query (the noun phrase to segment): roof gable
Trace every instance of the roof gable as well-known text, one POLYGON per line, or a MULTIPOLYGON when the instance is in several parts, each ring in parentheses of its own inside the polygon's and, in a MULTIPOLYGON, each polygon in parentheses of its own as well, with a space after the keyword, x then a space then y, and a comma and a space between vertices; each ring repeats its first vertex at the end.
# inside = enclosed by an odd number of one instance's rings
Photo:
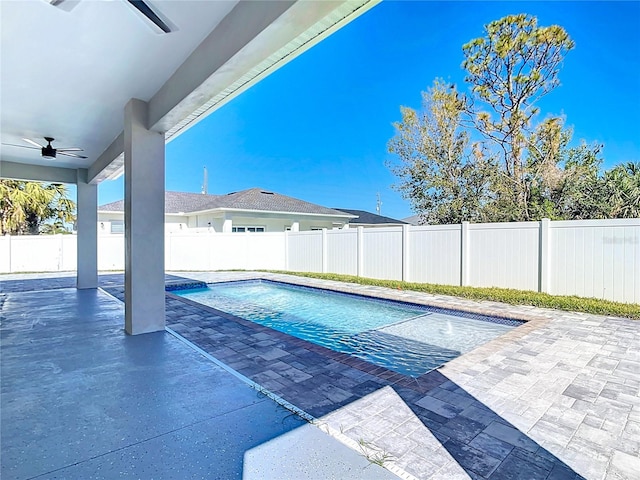
MULTIPOLYGON (((175 192, 167 191, 165 194, 165 214, 173 214, 188 213, 192 211, 202 210, 202 207, 211 202, 211 199, 218 196, 184 192, 175 192)), ((98 207, 98 211, 109 212, 124 212, 124 200, 119 200, 98 207)))
MULTIPOLYGON (((224 195, 212 195, 183 192, 165 192, 165 214, 183 214, 218 209, 223 210, 227 209, 255 211, 280 212, 335 216, 346 218, 354 216, 347 212, 328 208, 298 199, 259 188, 249 189, 224 195)), ((124 212, 124 201, 120 200, 99 207, 98 211, 109 212, 124 212)))
POLYGON ((304 213, 309 214, 336 216, 347 216, 345 212, 332 209, 274 192, 257 188, 252 188, 247 190, 236 192, 221 196, 217 200, 220 208, 229 208, 247 210, 255 210, 277 212, 304 213))
POLYGON ((347 209, 338 209, 341 211, 357 216, 357 218, 351 220, 349 224, 369 224, 373 225, 380 224, 380 225, 387 224, 406 224, 407 222, 403 221, 361 210, 347 209))

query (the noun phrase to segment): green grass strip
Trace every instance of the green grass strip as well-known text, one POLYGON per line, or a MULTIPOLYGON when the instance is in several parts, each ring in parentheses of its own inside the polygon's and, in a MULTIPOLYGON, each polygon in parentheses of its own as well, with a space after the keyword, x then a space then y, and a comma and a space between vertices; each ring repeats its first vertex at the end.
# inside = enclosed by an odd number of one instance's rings
POLYGON ((476 300, 496 301, 514 305, 529 305, 538 307, 609 316, 624 317, 634 319, 640 319, 640 304, 630 304, 592 298, 552 295, 545 293, 493 287, 468 287, 408 282, 392 280, 382 280, 346 275, 270 270, 267 272, 328 280, 332 280, 365 285, 378 286, 404 290, 459 297, 476 300))

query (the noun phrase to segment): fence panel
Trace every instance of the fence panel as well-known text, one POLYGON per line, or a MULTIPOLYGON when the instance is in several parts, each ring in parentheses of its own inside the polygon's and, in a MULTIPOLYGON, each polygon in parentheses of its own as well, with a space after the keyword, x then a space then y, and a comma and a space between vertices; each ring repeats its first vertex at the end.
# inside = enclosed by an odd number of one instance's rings
POLYGON ((460 261, 461 241, 461 225, 444 225, 442 226, 423 226, 410 228, 409 237, 409 281, 415 282, 454 285, 460 285, 461 265, 460 261))
POLYGON ((393 280, 402 280, 402 228, 390 227, 392 228, 376 228, 364 229, 363 240, 363 277, 393 280))
POLYGON ((213 236, 197 234, 195 235, 174 235, 166 236, 165 245, 165 268, 176 270, 191 270, 202 271, 212 269, 211 252, 210 246, 213 241, 213 236))
POLYGON ((59 235, 41 236, 24 236, 11 236, 11 272, 40 272, 61 271, 63 262, 63 249, 62 242, 59 235))
POLYGON ((261 269, 284 270, 286 265, 285 258, 285 232, 278 232, 276 233, 260 233, 254 234, 250 233, 246 234, 246 250, 244 254, 246 261, 247 269, 261 269))
POLYGON ((348 275, 357 275, 358 240, 357 236, 358 234, 356 229, 347 229, 345 230, 335 230, 327 231, 327 245, 326 249, 327 255, 327 272, 348 275))
POLYGON ((0 273, 7 273, 12 272, 11 265, 11 249, 12 237, 8 235, 0 236, 0 273))
MULTIPOLYGON (((497 286, 536 291, 540 285, 550 293, 602 298, 618 301, 640 303, 640 219, 554 222, 532 222, 520 223, 455 225, 408 227, 403 238, 403 228, 365 228, 360 235, 356 229, 302 232, 248 234, 192 233, 165 236, 165 266, 167 270, 272 269, 321 272, 324 266, 327 272, 397 280, 403 276, 403 255, 406 268, 405 277, 409 281, 444 284, 460 284, 462 272, 467 272, 465 278, 470 286, 497 286), (463 241, 466 246, 466 265, 462 264, 463 241)), ((77 237, 73 235, 0 236, 0 273, 74 270, 77 266, 77 237)), ((98 269, 103 270, 124 270, 124 235, 100 235, 98 239, 98 269)))
POLYGON ((292 271, 311 272, 322 272, 322 231, 310 231, 308 232, 287 232, 287 268, 292 271))
POLYGON ((539 222, 516 222, 496 224, 469 224, 469 275, 470 285, 481 287, 500 287, 534 291, 538 289, 539 245, 539 222))
POLYGON ((245 269, 250 268, 246 256, 248 235, 240 233, 224 234, 208 234, 209 239, 208 248, 210 262, 208 270, 239 269, 245 269))
POLYGON ((61 244, 60 249, 61 253, 60 266, 60 270, 67 271, 72 271, 77 270, 77 237, 74 235, 61 235, 59 236, 61 244))
POLYGON ((124 235, 98 235, 98 270, 124 270, 125 264, 125 242, 124 235))
POLYGON ((640 219, 630 219, 628 220, 615 220, 550 222, 550 293, 562 295, 576 295, 586 297, 593 297, 631 303, 640 303, 640 219))
POLYGON ((259 269, 273 269, 284 270, 285 263, 284 233, 238 233, 222 234, 210 234, 209 252, 210 264, 209 270, 244 269, 248 270, 259 269))

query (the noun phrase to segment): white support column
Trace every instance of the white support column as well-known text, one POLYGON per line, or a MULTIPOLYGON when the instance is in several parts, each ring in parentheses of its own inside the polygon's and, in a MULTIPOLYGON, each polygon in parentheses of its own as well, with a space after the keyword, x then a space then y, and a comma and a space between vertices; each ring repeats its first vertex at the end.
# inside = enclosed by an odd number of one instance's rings
POLYGON ((299 221, 293 221, 291 227, 291 231, 293 232, 297 232, 300 230, 300 226, 299 221))
POLYGON ((538 271, 539 275, 538 282, 538 291, 548 293, 550 289, 549 280, 550 250, 550 219, 544 218, 540 221, 539 230, 539 260, 538 271))
POLYGON ((463 221, 461 225, 461 269, 460 286, 469 286, 469 275, 470 271, 469 262, 469 221, 463 221))
POLYGON ((285 271, 289 271, 289 231, 285 230, 284 235, 284 269, 285 271))
POLYGON ((97 244, 97 185, 87 183, 87 169, 77 169, 77 176, 77 289, 92 289, 98 287, 97 244))
POLYGON ((226 213, 223 221, 223 225, 222 232, 225 233, 232 233, 233 223, 232 218, 227 216, 227 214, 226 213))
POLYGON ((124 148, 125 168, 125 331, 132 335, 165 330, 164 236, 165 140, 162 133, 147 130, 148 105, 139 99, 131 99, 125 108, 124 148))

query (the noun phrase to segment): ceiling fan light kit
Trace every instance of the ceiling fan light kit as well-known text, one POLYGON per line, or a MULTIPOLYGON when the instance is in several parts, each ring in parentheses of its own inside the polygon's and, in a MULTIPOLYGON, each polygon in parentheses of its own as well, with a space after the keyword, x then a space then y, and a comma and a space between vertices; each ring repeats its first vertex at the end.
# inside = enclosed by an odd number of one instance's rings
POLYGON ((48 145, 42 145, 28 138, 23 138, 24 142, 30 143, 33 147, 23 145, 9 144, 2 144, 5 145, 23 148, 36 149, 41 149, 41 155, 44 159, 51 160, 55 160, 58 154, 71 157, 86 159, 87 157, 79 154, 71 153, 69 152, 80 152, 84 150, 78 147, 54 148, 51 144, 55 139, 52 137, 44 137, 44 138, 48 145))
POLYGON ((51 145, 51 143, 54 139, 51 137, 44 137, 48 144, 47 146, 43 146, 41 150, 42 157, 46 159, 53 160, 56 158, 56 149, 54 149, 51 145))

